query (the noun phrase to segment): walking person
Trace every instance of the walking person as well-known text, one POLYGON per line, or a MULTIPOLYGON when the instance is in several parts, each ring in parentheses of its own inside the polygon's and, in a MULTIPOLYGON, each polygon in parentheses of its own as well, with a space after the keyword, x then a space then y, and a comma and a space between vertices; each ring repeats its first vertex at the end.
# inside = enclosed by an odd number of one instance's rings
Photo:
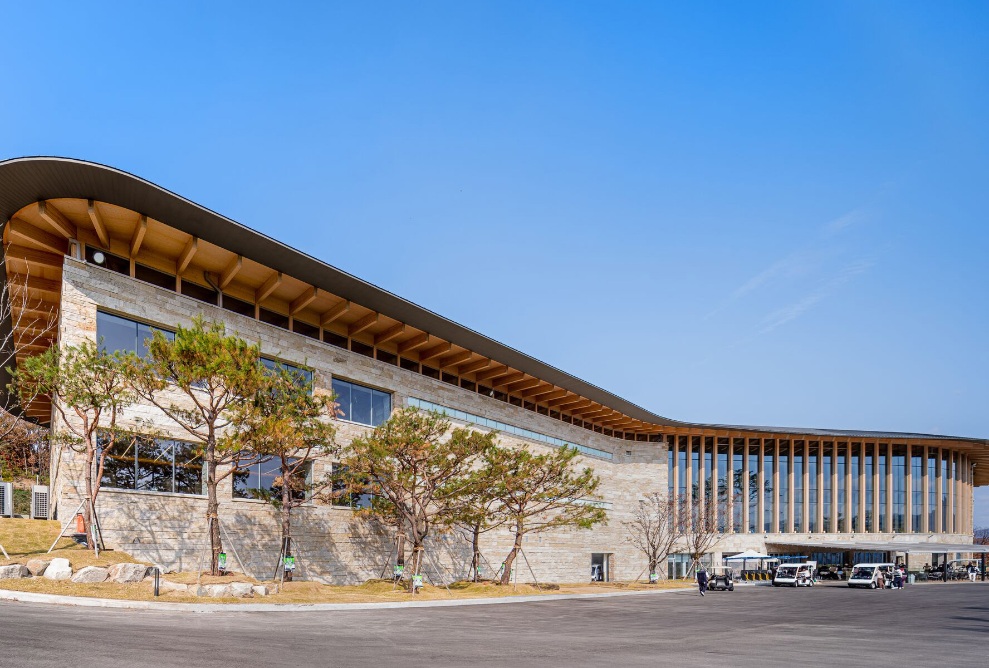
POLYGON ((968 577, 971 582, 975 582, 977 574, 978 574, 978 570, 974 563, 970 563, 968 567, 968 577))
POLYGON ((705 597, 705 591, 707 590, 708 580, 708 574, 704 567, 700 566, 697 571, 696 576, 697 581, 700 595, 705 597))
POLYGON ((884 576, 881 570, 876 574, 876 581, 877 589, 881 590, 885 588, 886 584, 884 576))
POLYGON ((893 588, 899 590, 903 588, 903 573, 901 569, 897 567, 898 568, 894 568, 893 579, 893 588))

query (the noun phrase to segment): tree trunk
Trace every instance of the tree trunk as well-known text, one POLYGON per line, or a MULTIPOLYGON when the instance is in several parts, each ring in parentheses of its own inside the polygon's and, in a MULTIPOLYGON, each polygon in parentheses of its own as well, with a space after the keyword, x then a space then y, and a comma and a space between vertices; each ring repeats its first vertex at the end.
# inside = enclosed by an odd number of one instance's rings
POLYGON ((658 565, 658 558, 652 557, 649 561, 649 575, 655 573, 658 565))
POLYGON ((524 533, 521 532, 521 527, 517 527, 516 531, 514 544, 504 563, 504 568, 500 582, 504 586, 510 584, 511 580, 512 567, 518 552, 521 548, 524 533))
POLYGON ((218 506, 217 483, 213 461, 214 450, 211 445, 207 451, 207 513, 206 513, 210 536, 211 555, 210 560, 210 575, 219 575, 219 555, 222 551, 222 546, 220 530, 218 519, 218 506))
POLYGON ((86 453, 86 478, 85 482, 86 496, 86 501, 82 511, 86 535, 87 545, 91 540, 92 544, 88 547, 96 551, 96 539, 89 534, 93 533, 89 530, 92 524, 93 519, 91 510, 94 508, 93 484, 94 468, 94 449, 87 444, 86 453))
POLYGON ((476 582, 479 580, 480 552, 479 548, 480 524, 478 524, 473 527, 472 546, 472 562, 471 567, 473 571, 473 581, 476 582))
MULTIPOLYGON (((291 535, 291 518, 292 502, 290 485, 287 483, 288 478, 283 467, 282 475, 283 481, 281 492, 282 499, 281 516, 281 528, 282 542, 284 549, 284 557, 288 557, 292 556, 291 535)), ((285 581, 292 582, 293 571, 284 569, 285 562, 283 561, 282 566, 285 581)))

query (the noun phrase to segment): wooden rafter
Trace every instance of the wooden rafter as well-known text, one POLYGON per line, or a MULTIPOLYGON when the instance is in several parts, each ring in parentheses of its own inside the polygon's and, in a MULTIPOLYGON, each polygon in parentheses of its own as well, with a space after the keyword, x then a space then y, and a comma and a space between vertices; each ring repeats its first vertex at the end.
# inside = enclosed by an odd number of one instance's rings
POLYGON ((405 332, 406 326, 404 323, 398 323, 375 335, 374 340, 374 345, 378 346, 399 336, 405 332))
POLYGON ((543 392, 541 388, 532 396, 533 400, 542 403, 550 405, 552 401, 566 396, 569 392, 564 389, 554 389, 554 386, 550 386, 543 392))
POLYGON ((414 336, 407 340, 399 343, 398 348, 399 354, 405 354, 422 346, 429 342, 431 336, 427 333, 423 332, 414 336))
POLYGON ((27 275, 12 273, 8 273, 7 279, 10 284, 18 287, 45 292, 53 293, 57 295, 61 293, 61 281, 57 280, 47 279, 36 276, 27 275))
POLYGON ((582 400, 580 396, 572 394, 568 392, 559 398, 545 401, 546 405, 550 407, 562 407, 562 405, 578 402, 582 400))
POLYGON ((76 226, 60 211, 50 203, 43 200, 38 202, 38 214, 42 218, 56 229, 61 235, 67 239, 75 238, 77 235, 76 226))
POLYGON ((523 372, 513 372, 491 380, 492 386, 497 387, 503 386, 522 379, 526 376, 523 372))
POLYGON ((222 271, 220 275, 218 285, 222 291, 227 288, 241 269, 243 265, 243 256, 237 255, 232 260, 222 271))
POLYGON ((293 316, 297 313, 311 304, 316 298, 318 294, 318 288, 311 286, 298 296, 290 303, 289 310, 289 315, 293 316))
POLYGON ((136 257, 141 247, 147 231, 148 223, 147 215, 141 215, 136 225, 130 244, 130 254, 131 258, 136 257))
POLYGON ((348 326, 348 336, 352 337, 370 327, 378 321, 380 315, 376 312, 371 312, 348 326))
POLYGON ((575 397, 574 401, 565 403, 559 405, 559 410, 573 413, 575 411, 594 405, 594 402, 580 397, 575 397))
POLYGON ((68 248, 66 240, 58 236, 48 233, 33 225, 21 219, 15 217, 10 220, 7 226, 12 241, 29 242, 42 247, 46 251, 59 254, 64 254, 68 248))
POLYGON ((471 373, 487 368, 493 362, 489 359, 483 358, 478 360, 472 361, 465 364, 461 364, 457 369, 458 375, 462 376, 471 373))
POLYGON ((255 303, 259 304, 273 293, 281 283, 283 279, 283 273, 275 270, 255 292, 255 303))
POLYGON ((483 382, 496 377, 507 374, 510 370, 509 366, 500 365, 499 366, 487 369, 476 374, 476 378, 478 382, 483 382))
POLYGON ((5 257, 8 259, 18 259, 33 264, 56 268, 60 268, 63 264, 64 256, 11 244, 5 250, 5 257))
POLYGON ((531 398, 532 401, 537 401, 536 397, 542 394, 545 394, 551 391, 554 386, 545 382, 540 380, 540 382, 530 387, 519 390, 514 390, 518 395, 524 398, 531 398))
POLYGON ((98 237, 101 243, 105 249, 109 249, 110 245, 110 239, 109 234, 101 213, 98 207, 98 203, 92 199, 88 199, 88 214, 98 237))
POLYGON ((511 383, 506 386, 506 391, 510 393, 514 393, 520 390, 522 390, 540 385, 543 381, 537 378, 527 378, 516 382, 511 383))
POLYGON ((186 270, 197 251, 198 247, 198 237, 192 236, 187 242, 179 256, 176 263, 176 274, 180 275, 186 270))
POLYGON ((452 348, 452 344, 448 342, 443 342, 419 352, 420 361, 426 361, 443 354, 447 352, 452 348))
POLYGON ((442 357, 438 362, 438 366, 441 368, 445 368, 462 363, 470 359, 474 354, 470 351, 465 350, 442 357))
POLYGON ((344 300, 324 312, 320 317, 320 324, 324 327, 336 320, 350 309, 351 305, 350 300, 344 300))

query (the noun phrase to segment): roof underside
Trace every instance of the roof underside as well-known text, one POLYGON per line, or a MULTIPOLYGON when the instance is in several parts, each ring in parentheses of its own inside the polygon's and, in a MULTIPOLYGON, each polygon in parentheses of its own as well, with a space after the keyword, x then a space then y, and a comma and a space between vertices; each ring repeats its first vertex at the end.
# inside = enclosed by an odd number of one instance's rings
MULTIPOLYGON (((397 353, 420 346, 432 346, 428 354, 481 384, 504 385, 506 389, 560 411, 561 405, 586 420, 592 418, 614 428, 646 433, 675 429, 678 433, 796 435, 844 438, 939 441, 944 440, 984 447, 988 441, 926 434, 721 425, 682 422, 660 416, 596 386, 410 302, 131 174, 98 164, 65 158, 33 157, 0 162, 0 222, 17 217, 15 231, 28 245, 14 251, 9 244, 10 224, 5 229, 5 258, 30 261, 40 253, 56 257, 76 226, 93 240, 89 243, 112 251, 122 242, 124 248, 140 248, 144 232, 127 230, 123 241, 108 241, 116 226, 140 226, 142 220, 149 235, 156 231, 159 246, 154 252, 176 265, 179 277, 196 254, 218 264, 228 255, 237 265, 217 266, 213 275, 221 284, 249 265, 257 276, 270 275, 263 283, 248 284, 249 295, 240 297, 258 304, 268 295, 281 299, 291 317, 294 309, 303 320, 309 303, 323 304, 323 313, 314 315, 320 327, 331 312, 337 316, 354 305, 348 331, 372 333, 375 346, 379 340, 398 342, 397 353), (298 297, 277 295, 297 285, 298 297), (123 211, 135 215, 137 222, 122 221, 123 211)), ((32 295, 49 288, 61 277, 51 264, 52 275, 36 274, 29 280, 32 295)))
POLYGON ((901 552, 948 553, 960 552, 965 553, 989 553, 989 545, 980 545, 964 543, 948 543, 896 540, 875 541, 865 540, 837 541, 797 540, 767 540, 767 545, 782 547, 812 548, 817 550, 870 552, 881 551, 901 552))

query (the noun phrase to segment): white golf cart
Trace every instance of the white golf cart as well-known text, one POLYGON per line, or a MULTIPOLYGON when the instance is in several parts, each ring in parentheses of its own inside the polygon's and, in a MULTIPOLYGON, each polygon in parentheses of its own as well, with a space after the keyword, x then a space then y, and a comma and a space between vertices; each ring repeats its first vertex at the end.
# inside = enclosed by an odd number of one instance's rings
POLYGON ((854 565, 848 579, 847 583, 849 587, 860 587, 874 589, 878 588, 878 580, 881 573, 884 581, 884 587, 890 587, 892 582, 892 573, 896 566, 892 563, 861 563, 854 565))
POLYGON ((728 566, 713 566, 708 569, 709 575, 708 586, 708 590, 734 591, 734 585, 735 577, 733 569, 728 566))
POLYGON ((810 587, 814 585, 814 568, 817 564, 813 562, 804 562, 800 563, 791 563, 781 564, 777 569, 772 583, 774 587, 786 586, 797 587, 805 586, 810 587))

